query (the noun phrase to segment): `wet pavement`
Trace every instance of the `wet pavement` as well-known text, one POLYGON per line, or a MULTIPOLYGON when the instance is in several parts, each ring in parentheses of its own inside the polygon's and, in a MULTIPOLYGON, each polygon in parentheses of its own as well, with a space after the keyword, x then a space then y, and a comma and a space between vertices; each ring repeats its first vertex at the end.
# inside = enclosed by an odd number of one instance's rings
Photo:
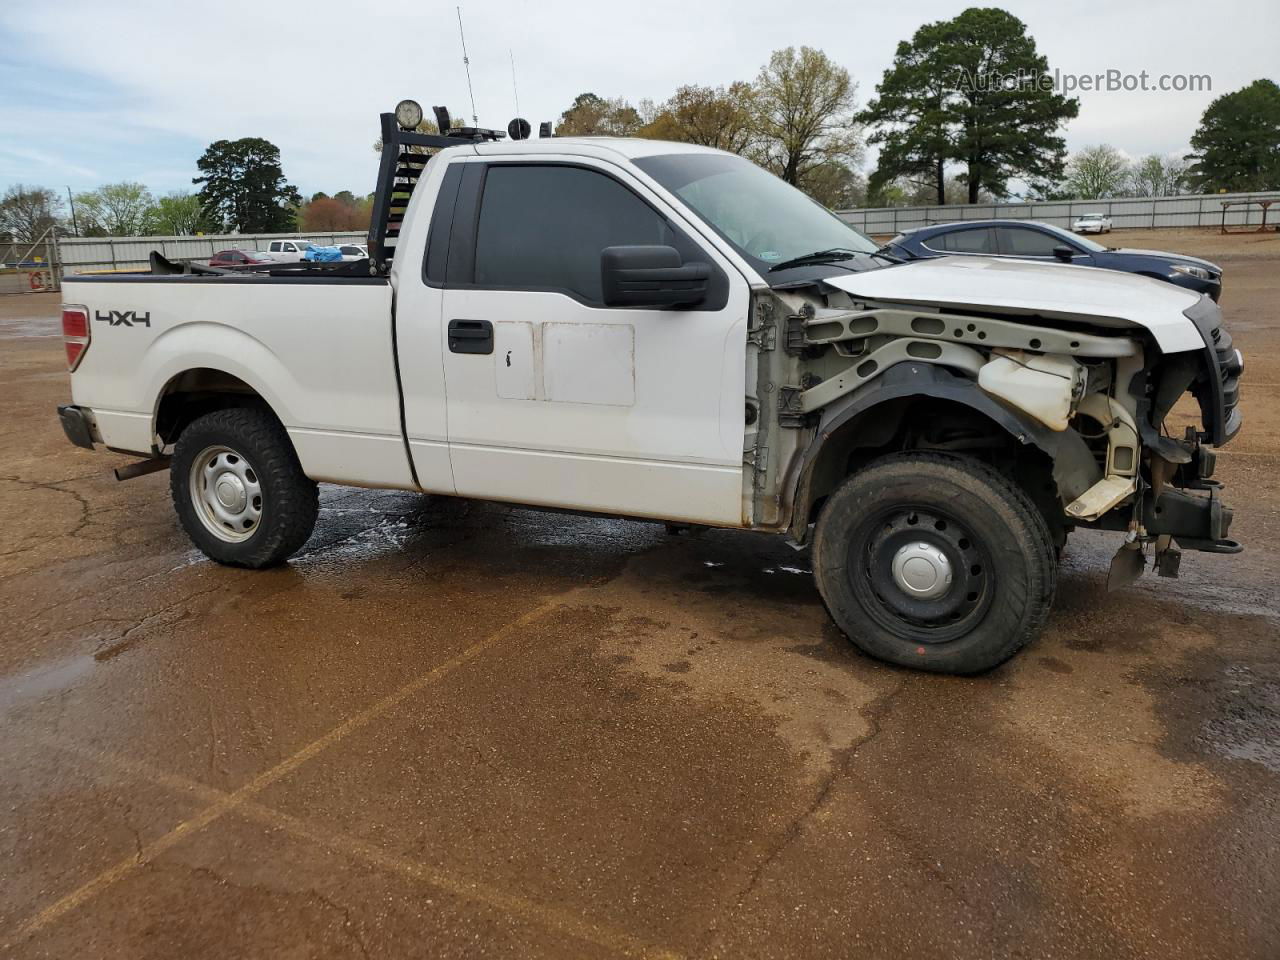
POLYGON ((771 538, 730 532, 669 536, 661 525, 569 516, 456 500, 324 486, 317 534, 288 567, 257 573, 220 568, 192 550, 171 513, 164 473, 117 484, 108 471, 125 458, 71 448, 52 413, 68 392, 51 296, 0 298, 0 812, 0 952, 21 957, 618 957, 1275 957, 1280 955, 1280 569, 1280 493, 1274 478, 1280 455, 1280 238, 1267 247, 1228 248, 1225 310, 1247 359, 1244 434, 1220 456, 1244 556, 1185 555, 1180 581, 1147 579, 1123 593, 1102 592, 1113 536, 1074 535, 1063 562, 1057 605, 1043 637, 1006 667, 970 680, 911 674, 861 657, 829 623, 810 578, 808 557, 771 538))

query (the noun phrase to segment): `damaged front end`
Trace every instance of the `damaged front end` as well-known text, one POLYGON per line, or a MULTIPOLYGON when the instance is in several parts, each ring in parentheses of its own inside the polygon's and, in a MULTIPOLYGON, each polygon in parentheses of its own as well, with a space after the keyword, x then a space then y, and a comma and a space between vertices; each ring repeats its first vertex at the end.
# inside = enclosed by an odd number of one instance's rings
POLYGON ((1214 478, 1217 448, 1230 441, 1240 430, 1242 419, 1238 405, 1243 359, 1222 322, 1221 309, 1207 295, 1184 312, 1203 340, 1204 350, 1179 352, 1159 357, 1151 366, 1138 371, 1125 387, 1136 403, 1136 421, 1142 449, 1144 469, 1132 503, 1126 511, 1115 511, 1098 519, 1098 528, 1127 531, 1128 539, 1113 561, 1108 586, 1112 588, 1131 582, 1144 570, 1147 548, 1153 553, 1155 570, 1162 576, 1177 576, 1182 549, 1231 554, 1241 552, 1243 546, 1228 536, 1233 512, 1222 500, 1222 483, 1214 478), (1168 436, 1163 428, 1176 403, 1189 393, 1198 407, 1199 425, 1186 425, 1183 438, 1168 436))
POLYGON ((1144 570, 1148 553, 1161 576, 1177 576, 1181 549, 1234 554, 1243 548, 1228 536, 1233 512, 1221 500, 1221 484, 1214 479, 1215 449, 1239 431, 1238 384, 1243 365, 1213 301, 1206 296, 1184 313, 1203 339, 1204 349, 1165 353, 1139 328, 1091 325, 1087 319, 989 312, 977 306, 929 306, 867 300, 811 285, 806 289, 775 290, 757 299, 750 348, 757 389, 748 398, 748 463, 753 477, 746 503, 758 527, 788 526, 793 540, 803 542, 821 499, 856 461, 904 447, 958 451, 985 458, 1013 475, 1038 454, 1050 475, 1026 485, 1061 541, 1077 526, 1123 531, 1127 538, 1112 567, 1111 588, 1130 582, 1144 570), (1200 423, 1179 439, 1166 435, 1165 423, 1177 401, 1189 393, 1198 402, 1200 423), (960 430, 930 429, 956 410, 960 430), (971 425, 987 424, 988 435, 971 425))

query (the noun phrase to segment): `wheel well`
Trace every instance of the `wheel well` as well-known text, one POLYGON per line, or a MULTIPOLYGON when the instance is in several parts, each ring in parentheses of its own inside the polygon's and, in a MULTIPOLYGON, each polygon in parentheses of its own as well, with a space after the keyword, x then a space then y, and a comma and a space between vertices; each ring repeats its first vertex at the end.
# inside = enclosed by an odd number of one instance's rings
POLYGON ((846 477, 884 454, 908 450, 938 450, 964 454, 986 462, 1019 485, 1042 511, 1058 545, 1065 541, 1066 528, 1063 521, 1061 503, 1050 457, 1036 447, 1020 442, 999 423, 970 405, 947 399, 922 395, 895 398, 868 408, 841 425, 823 442, 807 475, 802 502, 796 504, 798 516, 804 516, 806 524, 814 522, 825 501, 846 477))
POLYGON ((164 445, 173 443, 187 426, 199 417, 219 409, 254 406, 270 410, 269 406, 252 386, 235 376, 212 368, 195 368, 177 375, 166 384, 159 401, 156 417, 156 432, 164 445))

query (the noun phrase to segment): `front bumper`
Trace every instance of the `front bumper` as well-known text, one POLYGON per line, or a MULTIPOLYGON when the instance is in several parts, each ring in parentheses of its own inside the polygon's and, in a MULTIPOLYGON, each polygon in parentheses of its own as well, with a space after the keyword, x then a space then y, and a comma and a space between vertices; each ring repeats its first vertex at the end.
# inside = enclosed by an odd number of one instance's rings
POLYGON ((1244 548, 1238 541, 1227 538, 1234 513, 1220 498, 1221 486, 1208 489, 1206 496, 1199 496, 1179 489, 1165 489, 1157 501, 1144 503, 1144 525, 1149 535, 1155 536, 1170 535, 1182 549, 1216 553, 1240 553, 1244 548))
POLYGON ((91 450, 94 448, 92 424, 90 419, 82 409, 75 405, 68 404, 57 406, 58 416, 64 432, 68 440, 76 446, 91 450))
MULTIPOLYGON (((1244 546, 1228 537, 1234 513, 1222 499, 1223 484, 1211 478, 1217 462, 1215 452, 1207 447, 1197 444, 1189 462, 1179 465, 1168 483, 1163 483, 1157 491, 1147 487, 1142 494, 1141 523, 1148 537, 1170 536, 1182 549, 1218 553, 1240 553, 1244 546)), ((1098 524, 1100 529, 1127 530, 1133 515, 1127 508, 1104 515, 1098 524)))

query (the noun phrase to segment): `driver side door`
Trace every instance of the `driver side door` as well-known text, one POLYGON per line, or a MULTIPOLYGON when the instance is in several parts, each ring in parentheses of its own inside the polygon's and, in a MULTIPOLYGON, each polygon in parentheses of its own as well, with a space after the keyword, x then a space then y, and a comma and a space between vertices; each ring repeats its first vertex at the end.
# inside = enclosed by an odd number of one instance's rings
POLYGON ((658 195, 620 166, 587 158, 539 156, 468 159, 455 211, 442 303, 442 333, 450 460, 458 495, 738 527, 743 524, 743 457, 746 342, 749 294, 747 281, 658 195), (606 246, 657 244, 676 247, 685 262, 709 263, 713 277, 705 301, 691 308, 613 307, 602 302, 601 255, 606 246))

